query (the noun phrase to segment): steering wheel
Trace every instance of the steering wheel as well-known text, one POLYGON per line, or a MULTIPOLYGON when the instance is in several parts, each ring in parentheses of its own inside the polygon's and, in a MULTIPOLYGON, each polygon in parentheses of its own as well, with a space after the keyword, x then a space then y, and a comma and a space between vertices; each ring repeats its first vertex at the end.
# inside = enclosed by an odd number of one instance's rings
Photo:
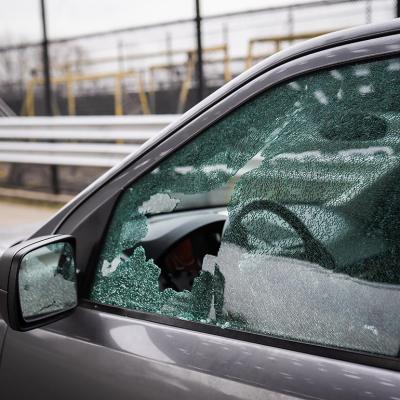
POLYGON ((331 269, 335 269, 335 262, 332 256, 321 242, 314 237, 302 221, 289 209, 281 205, 269 200, 255 200, 242 208, 230 224, 229 230, 231 229, 235 231, 235 242, 249 250, 256 250, 255 246, 250 243, 249 244, 247 232, 242 223, 243 218, 250 212, 260 210, 266 210, 271 212, 280 217, 291 226, 303 241, 308 261, 318 264, 326 268, 331 269))

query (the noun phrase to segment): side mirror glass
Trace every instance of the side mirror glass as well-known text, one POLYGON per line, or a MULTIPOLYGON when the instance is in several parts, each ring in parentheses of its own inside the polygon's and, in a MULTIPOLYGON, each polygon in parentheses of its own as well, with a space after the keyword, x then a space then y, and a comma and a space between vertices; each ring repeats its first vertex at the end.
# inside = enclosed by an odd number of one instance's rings
POLYGON ((18 276, 18 290, 22 316, 25 321, 35 320, 47 315, 64 311, 75 307, 77 303, 75 264, 73 248, 69 242, 59 242, 46 245, 36 249, 28 253, 22 258, 18 276))
POLYGON ((34 239, 19 244, 8 249, 3 255, 0 261, 0 292, 6 293, 0 299, 0 304, 2 315, 12 328, 18 330, 28 330, 54 321, 77 306, 77 286, 75 256, 75 243, 72 237, 60 235, 34 239))

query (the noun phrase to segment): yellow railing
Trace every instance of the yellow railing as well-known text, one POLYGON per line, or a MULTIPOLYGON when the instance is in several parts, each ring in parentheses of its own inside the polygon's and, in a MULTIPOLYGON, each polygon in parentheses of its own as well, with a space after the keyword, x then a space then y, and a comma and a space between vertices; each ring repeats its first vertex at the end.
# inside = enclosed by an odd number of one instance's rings
MULTIPOLYGON (((156 83, 155 75, 156 71, 169 70, 172 68, 182 67, 186 68, 186 73, 181 85, 178 101, 177 113, 181 113, 184 110, 187 100, 190 88, 190 85, 193 79, 197 56, 196 50, 190 50, 186 52, 187 60, 186 62, 178 64, 160 64, 149 67, 150 77, 150 85, 149 92, 154 95, 156 83)), ((230 61, 228 45, 223 45, 205 48, 203 49, 203 53, 207 54, 208 53, 223 52, 223 58, 214 60, 204 60, 204 64, 219 63, 223 62, 224 70, 224 80, 226 82, 232 79, 232 74, 230 65, 230 61)))
MULTIPOLYGON (((75 75, 68 71, 65 75, 51 79, 52 85, 65 85, 67 92, 67 99, 68 115, 76 115, 76 100, 73 87, 76 82, 89 81, 105 79, 114 79, 114 111, 115 115, 124 115, 123 102, 122 83, 124 78, 131 77, 136 78, 138 81, 139 92, 138 90, 139 100, 143 114, 150 114, 150 109, 146 92, 145 91, 142 75, 138 71, 128 70, 130 71, 91 74, 85 75, 75 75)), ((32 78, 27 84, 25 97, 21 111, 21 115, 35 116, 35 88, 44 84, 44 78, 32 78)))
MULTIPOLYGON (((124 115, 123 94, 123 79, 130 77, 137 78, 139 101, 143 114, 151 114, 147 93, 154 95, 156 88, 156 81, 155 76, 157 71, 183 67, 185 71, 181 84, 178 101, 177 112, 181 113, 185 107, 193 78, 196 64, 196 50, 190 49, 138 54, 129 54, 122 57, 114 56, 83 60, 76 64, 66 63, 53 67, 57 71, 61 71, 63 75, 52 79, 53 85, 66 85, 68 115, 76 115, 76 97, 74 91, 75 82, 97 80, 108 78, 114 79, 114 115, 124 115), (79 69, 85 65, 94 65, 105 63, 116 62, 120 60, 132 60, 154 58, 165 56, 169 56, 186 54, 186 61, 179 64, 159 64, 148 67, 149 84, 146 90, 143 78, 143 74, 133 70, 124 71, 120 64, 118 72, 88 74, 81 74, 73 73, 73 68, 79 69)), ((232 77, 231 65, 234 60, 244 62, 246 68, 252 67, 254 61, 272 54, 281 50, 284 43, 309 39, 327 33, 325 30, 318 32, 308 32, 292 35, 283 35, 255 38, 248 41, 247 53, 244 58, 240 57, 231 58, 227 44, 210 47, 202 49, 205 54, 222 52, 224 57, 216 59, 205 59, 203 64, 222 63, 224 80, 229 81, 232 77), (260 54, 254 54, 255 44, 266 43, 273 45, 273 50, 268 53, 260 54)), ((44 83, 43 78, 33 78, 26 84, 26 94, 21 111, 22 115, 35 115, 35 89, 44 83)), ((57 104, 53 104, 56 112, 57 104)))

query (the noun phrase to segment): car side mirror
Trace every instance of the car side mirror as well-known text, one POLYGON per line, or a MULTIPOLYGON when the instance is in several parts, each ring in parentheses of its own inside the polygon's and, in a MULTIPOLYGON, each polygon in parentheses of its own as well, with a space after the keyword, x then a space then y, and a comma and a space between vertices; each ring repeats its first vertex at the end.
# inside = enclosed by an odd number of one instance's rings
POLYGON ((75 258, 75 241, 72 236, 60 235, 53 235, 28 240, 13 246, 6 250, 0 259, 0 313, 11 328, 20 331, 27 331, 49 323, 61 318, 74 309, 78 305, 77 294, 77 282, 75 258))

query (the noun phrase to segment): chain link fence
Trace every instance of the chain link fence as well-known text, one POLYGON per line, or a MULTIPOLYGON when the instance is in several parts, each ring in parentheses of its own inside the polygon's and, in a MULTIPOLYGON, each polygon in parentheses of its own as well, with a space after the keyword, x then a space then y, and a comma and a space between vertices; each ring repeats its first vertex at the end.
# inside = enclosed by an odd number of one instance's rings
MULTIPOLYGON (((50 51, 52 86, 52 106, 54 115, 80 115, 176 113, 185 111, 196 102, 196 51, 196 36, 194 20, 188 19, 55 40, 50 42, 50 51)), ((367 23, 381 22, 393 19, 397 12, 397 0, 332 0, 305 3, 205 17, 202 21, 204 71, 207 93, 211 92, 261 59, 298 41, 327 32, 367 23)), ((0 96, 17 115, 43 115, 45 111, 41 43, 33 43, 0 48, 0 96)))

